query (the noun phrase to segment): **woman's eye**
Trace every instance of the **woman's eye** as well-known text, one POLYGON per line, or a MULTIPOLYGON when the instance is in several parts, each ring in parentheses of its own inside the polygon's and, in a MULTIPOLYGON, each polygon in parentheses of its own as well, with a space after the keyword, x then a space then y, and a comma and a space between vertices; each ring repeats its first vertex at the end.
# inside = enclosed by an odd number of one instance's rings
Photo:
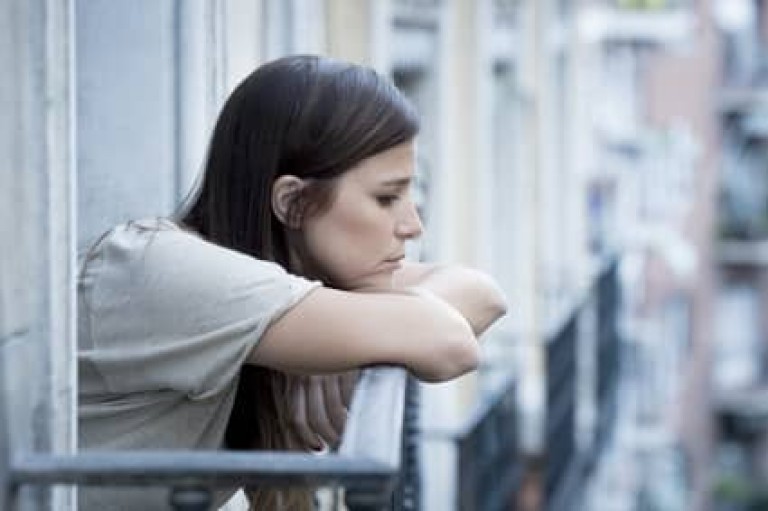
POLYGON ((398 195, 382 195, 376 197, 377 202, 384 207, 388 207, 394 204, 398 199, 398 195))

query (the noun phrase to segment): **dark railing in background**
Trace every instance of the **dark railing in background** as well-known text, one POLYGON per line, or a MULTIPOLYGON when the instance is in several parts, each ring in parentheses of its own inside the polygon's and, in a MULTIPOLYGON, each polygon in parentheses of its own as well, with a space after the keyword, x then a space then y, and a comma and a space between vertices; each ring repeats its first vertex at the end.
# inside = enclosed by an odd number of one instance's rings
MULTIPOLYGON (((591 463, 597 463, 601 452, 610 440, 616 417, 620 342, 617 322, 620 302, 617 274, 617 262, 613 261, 605 266, 587 293, 550 334, 546 342, 547 369, 545 460, 543 487, 544 507, 547 511, 572 511, 577 509, 581 490, 591 463), (586 314, 596 314, 595 353, 596 382, 595 397, 597 412, 594 434, 595 440, 589 452, 581 452, 576 439, 579 374, 577 360, 582 317, 586 314)), ((516 509, 528 467, 518 445, 519 416, 516 380, 510 375, 505 382, 484 398, 464 427, 454 438, 457 448, 457 509, 461 511, 492 511, 516 509)))
POLYGON ((580 307, 567 320, 548 342, 546 349, 547 362, 546 419, 546 444, 544 492, 547 511, 572 510, 572 498, 581 468, 580 458, 577 450, 575 433, 576 429, 577 368, 576 357, 578 342, 578 320, 580 307))
POLYGON ((620 364, 620 342, 618 316, 620 297, 617 272, 619 266, 615 263, 610 265, 600 276, 597 283, 597 409, 597 421, 592 451, 590 455, 590 465, 594 465, 611 440, 616 420, 618 405, 618 395, 620 364))
POLYGON ((457 453, 457 509, 461 511, 513 511, 520 488, 523 472, 523 461, 518 451, 518 433, 517 386, 515 380, 510 378, 482 402, 456 437, 457 453))
POLYGON ((603 268, 589 293, 562 323, 547 342, 547 381, 545 477, 544 492, 545 507, 547 511, 569 511, 577 509, 585 479, 598 462, 600 456, 610 441, 616 420, 617 410, 617 392, 620 369, 620 340, 618 326, 618 313, 620 305, 620 298, 617 269, 619 263, 615 259, 603 268), (589 307, 596 306, 596 387, 595 391, 596 419, 592 445, 589 451, 583 452, 576 441, 577 419, 577 395, 580 379, 578 372, 577 355, 579 348, 580 324, 589 307))
MULTIPOLYGON (((59 456, 41 453, 11 453, 7 436, 0 438, 0 498, 0 509, 13 511, 20 488, 27 485, 164 486, 170 487, 174 509, 189 511, 209 509, 212 489, 248 486, 344 486, 347 507, 351 510, 417 509, 420 495, 417 477, 416 398, 406 398, 407 374, 402 368, 379 367, 364 370, 355 392, 342 442, 338 452, 320 456, 302 453, 272 452, 237 453, 220 451, 110 452, 85 451, 71 456, 59 456), (407 470, 401 475, 402 459, 407 470)), ((415 385, 411 384, 408 393, 414 392, 415 385)), ((8 432, 0 424, 0 433, 8 432)))

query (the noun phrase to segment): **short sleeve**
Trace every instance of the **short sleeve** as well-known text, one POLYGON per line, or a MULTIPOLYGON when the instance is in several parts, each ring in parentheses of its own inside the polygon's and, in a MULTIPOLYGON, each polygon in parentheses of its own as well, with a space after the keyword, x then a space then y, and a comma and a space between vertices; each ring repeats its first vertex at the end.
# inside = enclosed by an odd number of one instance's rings
POLYGON ((156 230, 126 227, 117 230, 101 243, 99 258, 93 258, 89 304, 90 348, 80 353, 100 375, 109 392, 123 393, 173 389, 184 393, 194 399, 206 399, 233 384, 243 363, 268 326, 320 284, 290 274, 277 264, 259 260, 205 241, 194 235, 180 230, 156 230))

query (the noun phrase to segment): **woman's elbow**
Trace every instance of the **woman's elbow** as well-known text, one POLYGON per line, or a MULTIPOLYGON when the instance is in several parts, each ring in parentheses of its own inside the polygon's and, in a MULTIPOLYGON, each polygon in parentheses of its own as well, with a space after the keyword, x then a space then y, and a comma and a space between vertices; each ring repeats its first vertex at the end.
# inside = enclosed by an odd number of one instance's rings
POLYGON ((500 318, 506 314, 508 310, 508 304, 506 298, 502 292, 497 288, 496 288, 492 294, 491 298, 490 298, 488 307, 490 314, 494 321, 500 318))
POLYGON ((448 372, 449 374, 446 379, 451 379, 457 377, 474 370, 479 366, 481 356, 479 344, 473 334, 469 339, 465 339, 459 348, 454 360, 455 364, 448 372))
POLYGON ((506 298, 499 288, 489 279, 487 279, 488 284, 483 295, 483 300, 480 312, 472 323, 473 330, 476 336, 482 335, 490 326, 507 313, 508 305, 506 298))
POLYGON ((483 283, 486 290, 486 297, 488 308, 493 316, 494 320, 499 318, 506 314, 508 308, 507 299, 499 286, 489 275, 484 275, 483 283))
POLYGON ((462 353, 453 353, 450 359, 446 359, 431 371, 420 379, 429 383, 438 383, 448 381, 458 377, 474 370, 478 367, 480 359, 479 348, 475 341, 473 346, 468 346, 462 349, 462 353))
POLYGON ((440 349, 435 351, 430 366, 430 370, 420 376, 422 380, 432 383, 444 382, 453 379, 476 369, 480 361, 480 345, 471 331, 468 327, 460 332, 452 339, 442 341, 440 349))

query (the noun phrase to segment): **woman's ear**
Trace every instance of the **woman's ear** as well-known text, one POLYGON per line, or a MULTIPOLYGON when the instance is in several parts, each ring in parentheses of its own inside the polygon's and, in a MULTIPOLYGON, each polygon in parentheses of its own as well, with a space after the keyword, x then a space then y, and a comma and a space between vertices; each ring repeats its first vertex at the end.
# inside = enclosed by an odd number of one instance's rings
POLYGON ((272 210, 280 222, 289 228, 296 229, 300 227, 300 222, 298 218, 291 218, 291 214, 292 207, 299 198, 305 183, 302 179, 292 175, 282 175, 274 183, 272 189, 272 210))

